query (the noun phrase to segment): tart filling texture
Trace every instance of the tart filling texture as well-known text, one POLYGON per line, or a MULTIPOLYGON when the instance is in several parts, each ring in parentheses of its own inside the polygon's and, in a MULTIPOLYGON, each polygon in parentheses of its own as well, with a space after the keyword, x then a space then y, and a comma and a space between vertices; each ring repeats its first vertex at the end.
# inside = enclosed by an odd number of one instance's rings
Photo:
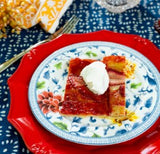
POLYGON ((107 90, 102 94, 100 95, 96 94, 89 90, 81 75, 80 74, 83 69, 83 68, 96 61, 97 60, 86 59, 74 58, 76 59, 71 59, 69 63, 69 67, 67 81, 65 89, 64 100, 62 101, 62 105, 60 111, 60 113, 64 115, 83 116, 104 116, 121 117, 126 115, 125 92, 125 80, 127 76, 126 72, 129 72, 131 75, 131 69, 133 73, 134 68, 130 68, 134 66, 127 66, 128 64, 126 58, 123 56, 106 56, 100 61, 103 62, 106 66, 106 71, 108 72, 109 78, 109 86, 107 90), (127 68, 128 70, 125 69, 127 68))

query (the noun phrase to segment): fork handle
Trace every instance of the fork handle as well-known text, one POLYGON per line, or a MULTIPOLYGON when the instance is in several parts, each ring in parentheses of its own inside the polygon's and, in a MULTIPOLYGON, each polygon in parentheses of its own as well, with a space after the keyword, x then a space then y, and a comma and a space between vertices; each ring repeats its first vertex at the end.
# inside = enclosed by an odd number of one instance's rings
POLYGON ((29 48, 23 51, 16 55, 12 58, 1 64, 0 65, 0 74, 2 72, 15 62, 18 60, 28 52, 32 49, 38 45, 39 45, 48 41, 47 39, 45 40, 44 40, 35 44, 35 45, 30 46, 29 48))
POLYGON ((0 65, 0 74, 2 72, 15 62, 23 56, 26 52, 24 51, 22 52, 10 59, 0 65))

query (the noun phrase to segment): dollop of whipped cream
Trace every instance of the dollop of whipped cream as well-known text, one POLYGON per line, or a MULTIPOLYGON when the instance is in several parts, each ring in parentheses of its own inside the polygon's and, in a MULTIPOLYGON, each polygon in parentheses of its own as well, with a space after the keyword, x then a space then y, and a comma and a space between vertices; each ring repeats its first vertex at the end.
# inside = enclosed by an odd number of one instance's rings
POLYGON ((94 62, 90 64, 83 68, 80 74, 80 76, 82 76, 84 81, 85 81, 86 84, 90 91, 92 91, 94 93, 99 95, 104 94, 107 89, 109 85, 109 77, 107 72, 105 68, 106 67, 104 63, 99 61, 95 61, 97 62, 94 62))

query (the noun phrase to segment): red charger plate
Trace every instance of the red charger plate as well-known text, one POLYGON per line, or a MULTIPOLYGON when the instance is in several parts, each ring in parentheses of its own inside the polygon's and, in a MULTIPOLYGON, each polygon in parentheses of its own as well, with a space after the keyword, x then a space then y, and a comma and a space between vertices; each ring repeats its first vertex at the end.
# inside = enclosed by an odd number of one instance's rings
POLYGON ((86 34, 65 34, 58 38, 52 41, 37 47, 32 50, 23 57, 19 67, 13 75, 8 79, 8 83, 10 90, 11 101, 10 108, 8 116, 8 120, 18 131, 22 137, 28 149, 32 152, 38 154, 43 154, 41 153, 50 154, 55 154, 86 153, 98 153, 105 154, 109 153, 116 154, 120 151, 127 154, 134 153, 143 153, 147 154, 152 153, 160 153, 160 118, 156 121, 154 125, 143 134, 129 141, 122 143, 114 145, 100 146, 96 146, 84 145, 70 142, 60 138, 49 132, 40 125, 33 115, 30 108, 28 98, 28 88, 30 80, 34 72, 41 62, 48 56, 55 51, 61 48, 72 44, 77 43, 88 41, 102 41, 118 43, 132 48, 138 51, 149 59, 157 68, 160 72, 160 64, 156 57, 160 57, 160 50, 152 43, 148 40, 140 37, 136 35, 116 33, 109 31, 104 30, 102 31, 94 32, 86 34))

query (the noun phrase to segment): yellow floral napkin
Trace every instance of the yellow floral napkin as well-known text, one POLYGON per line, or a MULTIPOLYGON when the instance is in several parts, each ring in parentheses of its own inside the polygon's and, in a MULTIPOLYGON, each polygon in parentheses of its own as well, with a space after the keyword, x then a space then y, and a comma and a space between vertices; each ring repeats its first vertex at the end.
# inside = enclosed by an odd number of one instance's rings
POLYGON ((10 6, 11 13, 12 11, 12 16, 15 22, 23 28, 29 28, 33 26, 39 22, 32 23, 34 22, 32 22, 35 17, 36 14, 39 9, 40 5, 40 1, 38 0, 8 0, 7 2, 9 8, 10 6))
POLYGON ((48 32, 53 33, 58 25, 60 19, 67 9, 72 2, 72 0, 44 0, 44 2, 42 2, 40 7, 35 18, 35 20, 33 20, 33 24, 37 22, 38 23, 40 23, 43 28, 48 32))
POLYGON ((17 31, 21 29, 26 29, 31 27, 39 23, 42 27, 44 29, 48 32, 51 33, 55 32, 56 29, 59 23, 60 19, 67 9, 72 2, 74 0, 1 0, 0 3, 0 23, 4 23, 0 25, 0 30, 4 31, 6 25, 10 25, 13 29, 17 31))

